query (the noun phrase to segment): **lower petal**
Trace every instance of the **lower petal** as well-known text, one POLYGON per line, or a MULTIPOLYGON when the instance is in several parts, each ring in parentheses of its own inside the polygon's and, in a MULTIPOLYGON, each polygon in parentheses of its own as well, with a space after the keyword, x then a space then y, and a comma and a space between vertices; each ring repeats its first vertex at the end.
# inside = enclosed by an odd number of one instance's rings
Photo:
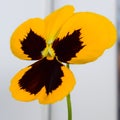
POLYGON ((10 88, 11 93, 12 91, 12 96, 16 99, 22 101, 30 101, 32 100, 39 99, 40 103, 44 104, 48 104, 53 103, 57 101, 62 99, 69 94, 69 93, 73 88, 75 84, 75 79, 71 71, 63 65, 56 60, 57 59, 52 60, 48 60, 45 58, 23 69, 15 75, 15 76, 12 80, 10 88))
MULTIPOLYGON (((73 74, 67 67, 63 66, 59 69, 63 72, 63 76, 61 78, 62 84, 55 89, 47 95, 45 92, 44 97, 41 93, 37 96, 39 96, 38 98, 40 103, 45 104, 50 104, 58 101, 61 100, 69 94, 74 87, 74 86, 76 82, 73 74)), ((45 89, 44 87, 43 92, 45 89)))
POLYGON ((34 100, 36 97, 36 95, 32 94, 24 89, 21 89, 20 85, 19 84, 19 80, 23 77, 25 73, 31 69, 31 67, 27 67, 23 69, 16 74, 11 81, 10 90, 12 94, 12 95, 16 100, 25 101, 27 102, 28 101, 34 100))

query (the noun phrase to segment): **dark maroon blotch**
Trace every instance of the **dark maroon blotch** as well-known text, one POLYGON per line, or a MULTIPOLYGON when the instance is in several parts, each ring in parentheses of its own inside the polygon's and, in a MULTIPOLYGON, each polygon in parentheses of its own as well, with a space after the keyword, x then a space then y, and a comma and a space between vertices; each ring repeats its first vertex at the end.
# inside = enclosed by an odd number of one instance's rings
POLYGON ((22 47, 21 48, 24 52, 24 54, 26 54, 31 58, 33 59, 31 60, 37 60, 41 58, 42 57, 41 52, 46 46, 45 40, 40 36, 33 32, 31 28, 30 31, 27 35, 27 37, 23 40, 21 41, 22 47))
POLYGON ((80 40, 83 38, 81 36, 80 29, 79 29, 77 30, 76 30, 71 34, 70 35, 68 31, 68 34, 66 36, 61 39, 58 38, 54 41, 53 46, 52 46, 55 51, 56 55, 57 57, 58 55, 58 59, 63 62, 67 62, 67 61, 71 60, 72 57, 75 57, 77 52, 78 52, 86 46, 82 44, 84 43, 80 40))

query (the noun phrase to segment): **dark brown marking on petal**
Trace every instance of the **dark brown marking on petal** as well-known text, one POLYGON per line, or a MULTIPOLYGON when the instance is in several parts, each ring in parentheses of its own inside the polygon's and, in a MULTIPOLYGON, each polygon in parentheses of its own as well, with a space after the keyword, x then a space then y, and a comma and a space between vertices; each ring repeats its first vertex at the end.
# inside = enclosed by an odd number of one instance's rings
POLYGON ((32 31, 32 30, 31 28, 30 31, 27 35, 27 37, 23 40, 21 41, 22 47, 21 48, 24 52, 24 54, 26 54, 31 58, 33 59, 31 60, 37 60, 41 58, 42 57, 41 52, 46 46, 45 40, 40 36, 36 34, 32 31))
POLYGON ((84 43, 80 40, 83 38, 79 36, 81 36, 80 29, 79 29, 77 30, 76 30, 71 34, 70 35, 68 31, 68 34, 66 36, 61 39, 58 38, 54 41, 53 46, 52 46, 55 51, 56 55, 57 57, 58 55, 58 59, 63 62, 67 62, 67 61, 71 60, 72 57, 75 57, 76 53, 80 51, 84 46, 85 48, 85 45, 81 45, 84 43))
POLYGON ((31 94, 37 94, 45 85, 47 95, 51 92, 52 94, 52 90, 54 90, 62 84, 61 78, 63 75, 63 73, 61 69, 62 64, 57 61, 56 59, 52 60, 48 60, 45 58, 31 65, 33 67, 25 73, 21 79, 20 78, 19 84, 21 88, 21 89, 25 89, 27 91, 31 94))

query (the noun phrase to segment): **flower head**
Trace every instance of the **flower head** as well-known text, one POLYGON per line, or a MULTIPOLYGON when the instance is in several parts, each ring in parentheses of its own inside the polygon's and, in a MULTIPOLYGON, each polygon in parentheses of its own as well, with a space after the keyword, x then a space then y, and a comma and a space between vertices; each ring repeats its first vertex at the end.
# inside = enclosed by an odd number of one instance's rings
POLYGON ((38 99, 40 103, 45 104, 53 103, 64 98, 64 97, 68 95, 73 88, 75 84, 75 79, 73 73, 66 67, 61 63, 82 64, 90 62, 96 60, 100 56, 101 56, 106 49, 111 47, 115 43, 116 37, 116 31, 113 25, 108 19, 101 15, 95 13, 89 12, 82 12, 74 13, 74 9, 73 6, 67 5, 55 11, 49 15, 44 19, 36 18, 32 18, 28 20, 23 23, 16 29, 12 35, 11 40, 11 49, 14 55, 21 59, 28 60, 37 60, 37 62, 19 71, 13 78, 11 82, 10 90, 12 93, 12 95, 15 99, 23 101, 29 101, 33 100, 38 99))

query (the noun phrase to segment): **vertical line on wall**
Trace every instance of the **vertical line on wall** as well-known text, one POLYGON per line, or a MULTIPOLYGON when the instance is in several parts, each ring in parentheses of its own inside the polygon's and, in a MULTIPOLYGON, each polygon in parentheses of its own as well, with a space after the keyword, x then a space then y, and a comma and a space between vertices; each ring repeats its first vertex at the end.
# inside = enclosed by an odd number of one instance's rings
POLYGON ((46 0, 46 2, 45 7, 46 5, 45 10, 45 16, 51 13, 54 9, 54 0, 49 1, 51 0, 46 0))

